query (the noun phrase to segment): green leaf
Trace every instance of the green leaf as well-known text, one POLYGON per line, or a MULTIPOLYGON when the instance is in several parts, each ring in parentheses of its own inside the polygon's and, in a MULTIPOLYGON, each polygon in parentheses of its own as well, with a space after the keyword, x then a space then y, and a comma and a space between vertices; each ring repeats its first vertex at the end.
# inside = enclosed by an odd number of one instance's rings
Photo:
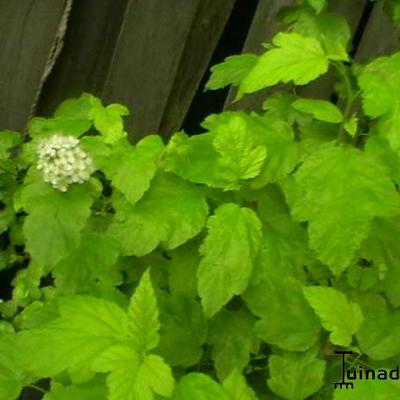
POLYGON ((98 372, 106 372, 111 371, 107 378, 107 386, 109 390, 108 400, 135 400, 139 399, 154 400, 154 393, 166 397, 171 397, 174 387, 174 381, 171 370, 161 357, 154 355, 148 355, 141 359, 135 351, 126 346, 116 345, 99 355, 94 364, 94 369, 98 372))
POLYGON ((25 383, 26 383, 30 380, 26 373, 22 368, 20 364, 20 355, 15 347, 15 335, 11 334, 7 335, 0 335, 0 399, 9 400, 14 400, 18 399, 25 383))
POLYGON ((352 116, 352 117, 345 122, 344 127, 345 131, 352 137, 354 138, 356 134, 357 133, 359 120, 357 116, 355 115, 352 116))
POLYGON ((213 145, 221 157, 220 161, 229 176, 229 180, 234 183, 240 180, 247 180, 255 177, 259 175, 267 155, 267 150, 265 146, 255 146, 251 136, 247 129, 246 119, 234 115, 224 124, 219 125, 216 131, 216 135, 213 141, 213 145))
POLYGON ((397 105, 400 99, 398 92, 400 88, 400 74, 399 70, 400 64, 400 53, 396 53, 389 57, 380 57, 374 60, 363 68, 361 73, 358 78, 358 84, 362 90, 363 108, 366 115, 375 118, 385 115, 394 109, 397 105))
POLYGON ((271 355, 268 362, 270 377, 267 382, 269 387, 274 393, 287 400, 303 400, 320 390, 323 385, 326 361, 316 358, 315 351, 312 350, 306 353, 285 352, 280 355, 271 355))
MULTIPOLYGON (((309 37, 313 37, 320 41, 329 59, 339 61, 349 61, 349 56, 347 51, 352 35, 348 22, 344 16, 338 14, 325 12, 317 14, 305 9, 294 9, 295 19, 291 27, 294 32, 309 37)), ((322 0, 305 0, 311 2, 320 3, 322 0)), ((288 23, 294 20, 289 20, 288 23)))
POLYGON ((207 222, 208 234, 200 249, 203 257, 198 270, 198 290, 205 314, 210 317, 216 313, 235 295, 239 295, 247 288, 253 269, 254 261, 258 254, 261 238, 261 224, 257 216, 252 210, 231 203, 220 206, 212 217, 207 222))
POLYGON ((297 85, 304 85, 327 72, 329 63, 321 44, 317 39, 310 37, 306 37, 296 33, 284 33, 280 32, 274 37, 272 42, 275 47, 259 57, 257 64, 247 75, 243 80, 239 88, 239 92, 243 94, 255 92, 266 87, 273 86, 280 82, 285 83, 292 82, 297 85))
POLYGON ((237 370, 233 370, 231 374, 224 380, 223 385, 225 391, 228 395, 231 400, 258 400, 258 398, 253 390, 248 386, 244 377, 237 370))
POLYGON ((105 384, 102 380, 96 380, 89 383, 78 385, 74 385, 64 386, 55 382, 50 391, 44 396, 43 400, 69 400, 74 398, 78 400, 107 400, 107 392, 105 384))
POLYGON ((66 133, 73 134, 78 136, 89 130, 92 124, 91 117, 91 109, 100 101, 93 96, 88 94, 83 94, 82 96, 76 99, 69 99, 60 104, 54 115, 54 121, 61 132, 66 133))
POLYGON ((250 182, 253 188, 260 188, 264 186, 268 183, 276 182, 285 177, 293 171, 299 160, 299 153, 298 144, 294 139, 294 133, 289 124, 285 121, 273 116, 258 116, 254 114, 249 119, 248 128, 253 134, 253 139, 255 143, 265 145, 268 151, 267 157, 260 175, 250 182))
POLYGON ((164 294, 163 296, 159 295, 161 331, 160 332, 160 343, 156 351, 172 366, 179 366, 188 367, 196 365, 200 360, 203 354, 203 350, 202 346, 205 341, 207 333, 207 322, 202 312, 201 306, 197 300, 185 297, 183 295, 175 296, 164 294))
POLYGON ((250 185, 257 188, 264 186, 268 183, 277 181, 288 174, 293 171, 298 161, 298 146, 294 139, 294 133, 289 124, 275 115, 262 116, 255 113, 248 115, 242 112, 224 112, 224 113, 207 117, 202 126, 214 133, 224 129, 228 126, 239 124, 246 130, 246 135, 250 137, 253 143, 257 146, 262 146, 267 148, 267 156, 259 176, 251 180, 250 185))
POLYGON ((400 183, 400 153, 396 153, 391 147, 387 139, 384 137, 376 135, 371 135, 367 140, 365 146, 365 151, 369 153, 378 158, 381 163, 387 166, 388 170, 390 171, 390 175, 394 182, 399 185, 400 183))
POLYGON ((400 63, 400 53, 396 53, 389 57, 380 57, 374 60, 363 68, 358 80, 359 85, 362 91, 363 107, 365 114, 373 118, 378 118, 377 130, 380 135, 386 138, 394 151, 399 155, 400 147, 400 142, 397 128, 400 120, 400 97, 399 93, 400 87, 400 75, 399 71, 400 63))
POLYGON ((307 3, 318 13, 320 13, 325 6, 326 6, 327 0, 306 0, 307 3))
POLYGON ((160 174, 154 177, 151 187, 141 199, 133 206, 121 198, 115 205, 117 212, 108 230, 108 234, 120 242, 123 255, 131 255, 142 256, 151 252, 161 243, 166 249, 172 249, 181 245, 198 234, 204 226, 206 217, 208 213, 208 207, 204 195, 200 189, 176 176, 169 174, 160 174))
POLYGON ((331 332, 330 337, 330 341, 334 344, 345 347, 349 347, 352 342, 352 337, 359 329, 363 321, 363 315, 360 307, 357 303, 349 302, 344 294, 340 291, 331 287, 313 286, 308 286, 303 289, 305 297, 318 316, 320 317, 322 325, 327 331, 331 332))
POLYGON ((366 400, 390 400, 395 399, 400 397, 400 390, 398 382, 393 382, 385 380, 363 380, 358 381, 354 384, 354 388, 351 390, 335 390, 333 400, 357 400, 361 399, 366 400))
POLYGON ((26 239, 26 247, 33 259, 44 265, 54 265, 67 255, 79 245, 81 236, 80 232, 84 227, 90 214, 90 210, 93 200, 91 192, 86 185, 74 185, 65 193, 55 190, 48 185, 42 182, 36 182, 25 186, 22 191, 22 203, 28 214, 25 220, 23 228, 23 232, 26 239))
POLYGON ((283 274, 288 273, 290 274, 300 270, 303 265, 309 265, 313 258, 308 246, 308 240, 306 228, 301 227, 299 223, 293 221, 285 202, 283 194, 277 185, 269 185, 264 188, 249 195, 249 197, 245 200, 257 202, 257 212, 263 224, 263 237, 258 266, 258 274, 265 276, 269 274, 271 270, 279 270, 283 274))
POLYGON ((53 118, 45 119, 47 118, 36 117, 31 119, 28 124, 28 132, 33 139, 45 137, 57 133, 61 133, 78 137, 89 130, 92 124, 92 109, 100 104, 99 100, 93 96, 88 94, 83 94, 82 96, 76 99, 69 99, 60 104, 55 113, 53 118))
POLYGON ((243 296, 243 298, 252 313, 260 319, 256 324, 255 329, 257 336, 268 344, 275 345, 285 350, 304 351, 308 349, 315 344, 318 339, 320 330, 320 324, 312 309, 307 303, 303 296, 301 284, 295 279, 286 273, 284 274, 279 270, 270 269, 269 273, 266 273, 261 281, 255 285, 250 286, 243 296))
POLYGON ((343 116, 339 108, 330 102, 325 100, 310 99, 302 98, 303 99, 298 99, 291 105, 297 110, 312 115, 315 119, 326 122, 331 123, 339 123, 343 121, 343 116))
POLYGON ((376 295, 367 295, 363 298, 359 297, 364 317, 364 321, 356 335, 359 347, 361 351, 373 360, 385 360, 392 357, 400 355, 400 344, 398 338, 400 334, 400 314, 399 310, 388 309, 386 302, 383 297, 376 295))
POLYGON ((184 376, 179 382, 172 397, 172 400, 229 400, 230 398, 225 392, 222 386, 220 385, 207 375, 199 373, 191 373, 184 376))
POLYGON ((224 62, 213 66, 211 69, 211 76, 205 86, 205 90, 214 90, 223 88, 229 85, 239 86, 242 81, 245 77, 255 65, 258 59, 257 55, 253 54, 243 54, 227 57, 224 62))
POLYGON ((228 177, 225 172, 223 165, 219 162, 220 156, 213 145, 214 134, 208 133, 202 134, 189 137, 181 131, 172 136, 163 155, 163 166, 166 171, 175 173, 186 180, 196 183, 205 184, 212 187, 232 189, 232 185, 228 177))
POLYGON ((143 139, 134 147, 127 142, 122 142, 118 148, 114 149, 104 166, 104 170, 108 178, 110 178, 114 187, 122 192, 130 203, 135 204, 150 187, 150 183, 156 173, 157 165, 157 161, 163 151, 164 147, 160 136, 150 135, 143 139))
POLYGON ((382 287, 393 307, 400 307, 400 249, 398 245, 398 238, 400 234, 400 217, 389 219, 381 219, 377 218, 372 221, 370 233, 367 239, 364 241, 360 250, 360 257, 367 260, 372 261, 373 265, 380 272, 382 280, 384 274, 384 279, 382 283, 382 287))
POLYGON ((223 310, 211 320, 211 323, 208 343, 212 345, 212 358, 219 378, 224 379, 228 377, 233 370, 242 371, 250 361, 250 354, 254 349, 257 342, 253 332, 255 320, 250 313, 240 310, 236 312, 223 310))
POLYGON ((20 133, 12 131, 6 130, 4 131, 0 131, 0 160, 5 160, 9 158, 10 154, 9 155, 9 150, 10 150, 21 143, 21 137, 20 133))
POLYGON ((111 104, 105 107, 99 104, 91 110, 91 116, 93 119, 95 128, 99 131, 102 136, 105 143, 112 144, 118 142, 121 138, 125 138, 127 135, 124 130, 124 126, 123 117, 129 115, 129 110, 125 106, 118 104, 111 104))
POLYGON ((327 146, 309 156, 295 174, 294 179, 293 195, 289 200, 293 217, 298 221, 308 221, 308 229, 310 240, 310 247, 315 250, 319 259, 330 267, 334 274, 338 276, 348 267, 362 242, 368 235, 371 219, 375 217, 391 217, 399 214, 400 199, 386 168, 374 157, 357 149, 341 147, 327 146))
POLYGON ((200 255, 198 251, 198 245, 197 240, 190 242, 183 246, 181 246, 169 253, 171 259, 168 267, 169 279, 168 281, 171 292, 175 295, 182 296, 188 298, 197 298, 197 270, 200 259, 200 255))
POLYGON ((67 369, 74 371, 77 380, 84 381, 92 377, 91 365, 98 354, 118 342, 128 340, 128 321, 125 311, 116 304, 106 300, 87 296, 76 295, 59 298, 59 311, 60 317, 36 328, 18 333, 17 342, 17 349, 26 370, 40 377, 54 376, 67 369))
POLYGON ((159 331, 160 327, 159 318, 159 314, 157 306, 157 302, 151 281, 149 269, 143 275, 131 299, 128 311, 129 324, 128 324, 131 340, 134 347, 138 352, 146 352, 155 349, 159 342, 159 331))
POLYGON ((57 288, 63 293, 71 293, 87 291, 91 284, 98 280, 106 279, 111 267, 116 263, 119 255, 119 245, 115 240, 95 233, 84 232, 79 247, 65 258, 60 261, 54 268, 53 273, 57 288))

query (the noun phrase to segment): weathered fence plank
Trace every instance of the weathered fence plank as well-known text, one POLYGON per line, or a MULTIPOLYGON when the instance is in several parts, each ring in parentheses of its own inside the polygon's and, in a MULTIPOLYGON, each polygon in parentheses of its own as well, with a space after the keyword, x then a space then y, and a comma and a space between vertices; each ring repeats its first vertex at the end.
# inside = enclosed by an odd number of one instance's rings
POLYGON ((29 117, 38 92, 41 86, 46 67, 50 65, 50 58, 54 51, 55 42, 65 9, 69 2, 65 0, 0 0, 0 105, 0 113, 1 129, 23 130, 29 117))
POLYGON ((42 115, 46 115, 53 112, 57 105, 64 99, 78 96, 84 91, 98 95, 102 93, 105 79, 107 75, 116 42, 120 29, 124 13, 128 0, 75 0, 68 24, 68 29, 65 39, 64 47, 51 75, 45 84, 39 106, 38 113, 42 115))
POLYGON ((358 61, 365 62, 370 60, 378 56, 388 55, 400 49, 400 38, 399 31, 386 13, 383 8, 383 2, 378 2, 375 5, 363 34, 359 47, 356 54, 356 58, 358 61))
POLYGON ((125 15, 123 24, 106 84, 104 94, 106 101, 121 102, 127 105, 132 111, 132 116, 127 119, 127 125, 135 139, 158 129, 172 88, 188 35, 198 8, 199 0, 165 0, 161 2, 157 0, 132 0, 125 15))
POLYGON ((164 133, 169 134, 180 128, 183 121, 201 81, 202 78, 228 19, 234 4, 235 0, 202 0, 198 10, 182 56, 180 64, 176 74, 174 85, 170 93, 169 100, 160 125, 159 131, 164 133))

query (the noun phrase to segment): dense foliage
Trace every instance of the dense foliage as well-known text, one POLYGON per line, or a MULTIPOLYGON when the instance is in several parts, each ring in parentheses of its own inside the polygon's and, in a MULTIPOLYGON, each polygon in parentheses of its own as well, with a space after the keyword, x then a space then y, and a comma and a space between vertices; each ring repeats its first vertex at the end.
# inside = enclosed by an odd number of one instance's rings
POLYGON ((326 12, 326 0, 305 0, 282 15, 289 28, 277 34, 262 55, 246 54, 231 57, 213 68, 208 90, 234 85, 238 98, 269 87, 262 113, 234 111, 209 116, 203 123, 205 133, 191 137, 179 131, 165 144, 160 136, 150 135, 131 146, 122 121, 128 110, 118 103, 106 106, 89 93, 62 103, 52 118, 32 118, 26 136, 8 130, 0 133, 0 232, 2 236, 0 270, 15 270, 12 295, 0 303, 0 400, 16 400, 24 387, 45 392, 45 400, 148 400, 168 398, 175 400, 352 399, 400 398, 400 387, 390 382, 357 381, 354 390, 334 390, 333 383, 340 378, 340 358, 333 354, 336 348, 351 349, 355 354, 346 360, 375 368, 393 368, 400 363, 400 195, 400 52, 359 66, 348 56, 351 35, 344 17, 326 12), (337 104, 321 99, 300 97, 298 88, 329 72, 336 74, 337 104), (48 391, 40 382, 42 378, 51 379, 48 391))

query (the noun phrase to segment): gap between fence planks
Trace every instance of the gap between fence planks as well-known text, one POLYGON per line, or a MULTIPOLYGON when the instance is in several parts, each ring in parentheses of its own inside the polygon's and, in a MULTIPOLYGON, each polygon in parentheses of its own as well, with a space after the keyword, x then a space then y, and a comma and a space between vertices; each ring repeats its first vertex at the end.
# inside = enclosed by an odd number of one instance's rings
POLYGON ((180 128, 201 81, 208 66, 213 53, 217 45, 234 5, 235 0, 201 0, 200 4, 189 35, 175 78, 174 84, 170 94, 167 106, 164 112, 159 131, 163 134, 169 135, 180 128))

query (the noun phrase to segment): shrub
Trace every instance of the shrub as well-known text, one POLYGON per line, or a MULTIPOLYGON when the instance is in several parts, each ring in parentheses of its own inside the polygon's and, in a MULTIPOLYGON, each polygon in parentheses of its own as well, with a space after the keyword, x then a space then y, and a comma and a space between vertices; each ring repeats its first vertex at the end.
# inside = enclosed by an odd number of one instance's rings
POLYGON ((337 348, 354 351, 346 360, 376 369, 395 368, 400 352, 400 198, 397 187, 400 181, 400 53, 378 58, 363 66, 354 63, 348 53, 351 34, 343 17, 326 12, 324 0, 305 0, 303 5, 285 12, 288 31, 278 33, 260 56, 245 54, 230 57, 214 67, 207 88, 211 90, 231 85, 237 88, 237 98, 271 87, 261 112, 229 111, 209 116, 203 123, 205 133, 191 137, 183 132, 175 133, 166 145, 158 135, 150 135, 131 146, 122 121, 128 110, 120 104, 105 105, 89 93, 62 103, 50 119, 35 117, 28 124, 28 137, 7 130, 0 134, 0 231, 3 239, 0 268, 16 270, 11 298, 0 303, 0 399, 15 400, 24 387, 46 392, 44 399, 149 400, 155 399, 196 400, 315 399, 372 399, 378 390, 390 398, 398 398, 400 389, 392 384, 359 380, 352 391, 334 390, 333 383, 341 379, 340 358, 333 353, 337 348), (330 69, 336 73, 338 105, 320 98, 302 98, 295 89, 325 75, 330 69), (39 379, 50 379, 50 389, 44 389, 39 379))

